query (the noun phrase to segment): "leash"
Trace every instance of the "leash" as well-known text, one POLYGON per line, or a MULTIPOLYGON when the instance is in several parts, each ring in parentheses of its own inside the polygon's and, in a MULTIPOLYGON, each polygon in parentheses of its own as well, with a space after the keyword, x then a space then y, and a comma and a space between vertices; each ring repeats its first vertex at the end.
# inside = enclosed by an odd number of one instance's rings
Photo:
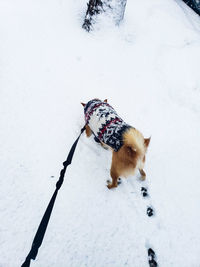
POLYGON ((68 155, 67 159, 63 164, 63 169, 61 170, 59 179, 56 184, 56 188, 54 193, 49 203, 41 221, 37 231, 34 238, 31 249, 24 262, 21 266, 22 267, 29 267, 32 260, 30 259, 35 260, 38 253, 39 248, 41 245, 47 228, 48 224, 54 205, 57 195, 58 191, 61 187, 63 183, 65 174, 67 167, 67 166, 71 164, 74 153, 78 142, 80 137, 84 131, 85 129, 85 125, 81 130, 80 134, 72 146, 68 155))

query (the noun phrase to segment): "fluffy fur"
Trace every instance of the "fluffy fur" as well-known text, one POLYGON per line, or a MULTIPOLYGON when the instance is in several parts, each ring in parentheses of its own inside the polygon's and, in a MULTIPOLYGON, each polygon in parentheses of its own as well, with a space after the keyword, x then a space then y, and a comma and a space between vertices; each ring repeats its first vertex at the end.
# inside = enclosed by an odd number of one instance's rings
MULTIPOLYGON (((145 162, 145 155, 151 138, 145 139, 143 136, 138 130, 134 128, 129 128, 123 135, 123 144, 121 148, 117 152, 112 149, 112 162, 110 172, 112 178, 112 182, 106 186, 110 189, 118 186, 118 180, 121 176, 126 177, 130 175, 134 175, 138 169, 141 175, 141 179, 145 181, 146 175, 143 169, 145 162)), ((87 137, 90 137, 92 133, 92 129, 86 124, 86 133, 87 137)), ((108 147, 106 144, 102 143, 102 147, 108 147)), ((84 106, 86 104, 80 103, 84 106)), ((105 99, 104 102, 108 102, 105 99)))

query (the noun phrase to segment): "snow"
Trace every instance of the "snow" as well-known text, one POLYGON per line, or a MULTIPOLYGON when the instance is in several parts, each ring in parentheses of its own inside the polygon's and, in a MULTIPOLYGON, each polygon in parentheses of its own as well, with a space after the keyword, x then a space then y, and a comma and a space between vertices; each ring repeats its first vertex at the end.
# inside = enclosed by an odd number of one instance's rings
POLYGON ((92 138, 87 139, 84 133, 81 137, 71 165, 67 170, 64 183, 58 195, 46 234, 36 260, 31 262, 31 266, 59 267, 102 266, 116 267, 127 266, 148 266, 147 248, 152 247, 156 252, 158 264, 163 267, 198 267, 200 260, 200 218, 199 214, 200 188, 199 172, 200 134, 200 82, 199 78, 200 56, 200 18, 181 1, 159 0, 128 1, 123 22, 119 27, 115 26, 109 18, 103 15, 98 18, 94 31, 89 34, 81 28, 86 9, 86 1, 80 0, 57 1, 1 0, 0 5, 0 131, 0 168, 1 172, 0 189, 0 267, 13 267, 21 265, 30 249, 32 241, 39 223, 54 190, 59 172, 71 146, 84 123, 83 109, 79 102, 86 102, 95 97, 102 99, 108 98, 109 102, 123 119, 138 129, 147 137, 152 136, 146 163, 147 182, 139 181, 139 175, 122 180, 122 184, 117 189, 108 190, 106 186, 111 160, 111 152, 103 150, 92 138), (151 199, 142 199, 140 189, 144 185, 148 187, 151 199), (155 210, 155 216, 150 218, 146 215, 146 205, 152 205, 155 210))

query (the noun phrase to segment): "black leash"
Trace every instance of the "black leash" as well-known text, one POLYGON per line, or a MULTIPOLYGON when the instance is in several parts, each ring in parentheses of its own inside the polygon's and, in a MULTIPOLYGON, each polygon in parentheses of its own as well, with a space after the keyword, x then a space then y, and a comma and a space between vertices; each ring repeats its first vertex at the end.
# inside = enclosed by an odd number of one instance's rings
POLYGON ((24 262, 21 266, 22 267, 29 267, 30 265, 31 259, 35 260, 38 253, 39 248, 41 245, 47 228, 48 224, 53 208, 56 198, 58 191, 61 187, 63 183, 64 179, 65 171, 66 173, 67 166, 71 164, 74 153, 78 142, 81 135, 84 131, 85 129, 85 125, 81 130, 80 134, 72 146, 67 158, 67 159, 63 164, 64 168, 61 170, 59 179, 56 184, 56 188, 54 193, 50 201, 41 221, 33 241, 31 249, 24 262))

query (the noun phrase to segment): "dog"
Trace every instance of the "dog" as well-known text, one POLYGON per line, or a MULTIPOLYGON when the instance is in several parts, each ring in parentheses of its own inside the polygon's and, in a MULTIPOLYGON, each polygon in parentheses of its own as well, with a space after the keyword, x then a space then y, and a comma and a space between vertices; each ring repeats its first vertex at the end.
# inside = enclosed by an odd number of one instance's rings
POLYGON ((118 186, 118 180, 121 176, 126 177, 130 175, 134 175, 138 169, 141 175, 141 180, 146 180, 146 174, 144 171, 145 157, 151 138, 144 138, 142 134, 138 130, 126 123, 121 119, 113 108, 108 104, 107 99, 103 101, 97 99, 93 99, 86 103, 80 103, 84 106, 84 111, 86 127, 86 134, 88 138, 93 134, 95 138, 95 141, 99 142, 105 148, 109 147, 112 151, 112 162, 110 172, 112 183, 108 182, 107 186, 109 189, 114 188, 118 186))

